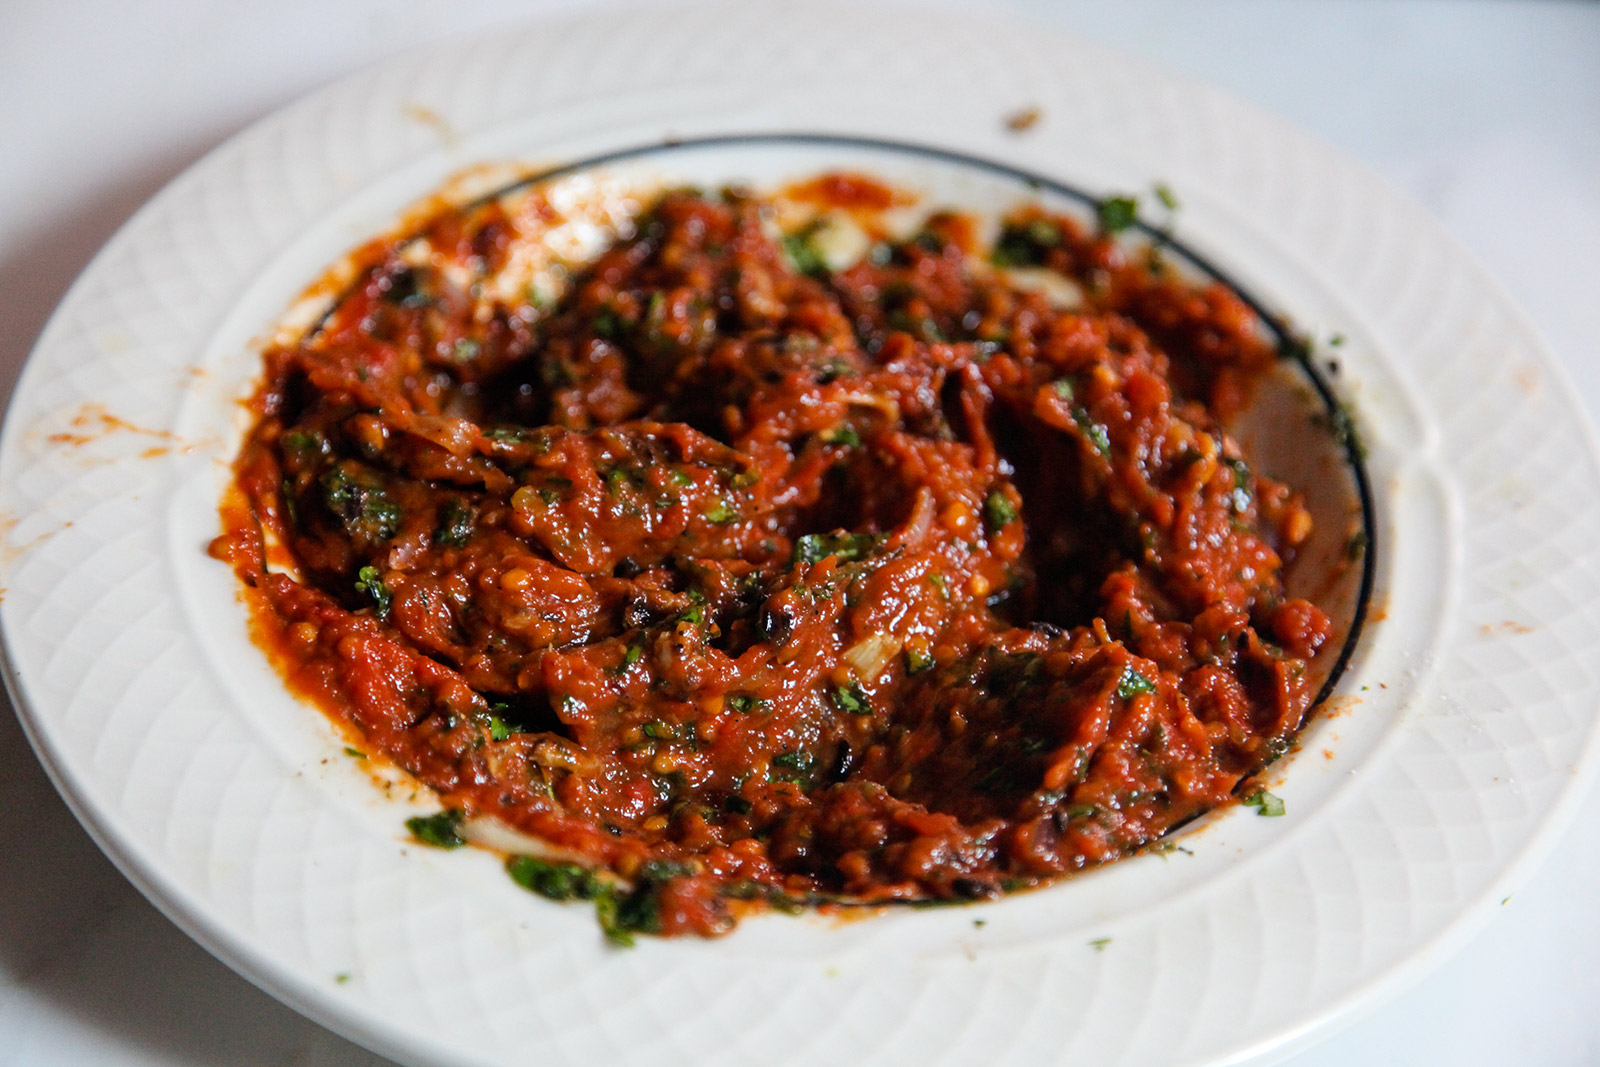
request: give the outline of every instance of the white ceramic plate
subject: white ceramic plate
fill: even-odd
[[[1600,643],[1599,480],[1588,433],[1551,360],[1502,295],[1417,210],[1330,150],[1214,91],[1059,37],[967,18],[750,5],[545,24],[391,63],[313,96],[228,142],[150,202],[96,259],[53,318],[19,384],[0,446],[1,600],[9,681],[29,734],[75,812],[132,879],[189,932],[246,975],[319,1021],[398,1060],[415,1063],[1021,1063],[1190,1064],[1267,1061],[1289,1053],[1455,947],[1551,841],[1593,771]],[[1138,191],[1164,180],[1182,196],[1179,236],[1315,336],[1341,335],[1339,383],[1362,420],[1378,502],[1377,614],[1327,716],[1279,771],[1287,818],[1230,812],[1183,839],[1191,855],[1143,856],[1039,892],[973,908],[899,912],[859,924],[769,916],[718,942],[648,942],[627,953],[604,948],[590,915],[519,891],[487,853],[439,853],[409,845],[399,824],[425,801],[377,791],[318,713],[291,700],[248,638],[229,572],[203,555],[257,362],[253,344],[323,268],[453,174],[482,162],[565,162],[677,138],[797,131],[935,145],[1099,191]],[[735,178],[813,171],[872,151],[835,142],[759,150],[729,143],[696,159]],[[1033,106],[1041,119],[1019,134],[1003,120]],[[942,191],[965,179],[934,167],[925,180]]]

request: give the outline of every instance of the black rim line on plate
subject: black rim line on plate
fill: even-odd
[[[1364,538],[1362,574],[1351,625],[1338,656],[1309,708],[1313,713],[1330,696],[1351,661],[1365,625],[1376,576],[1377,532],[1375,500],[1364,459],[1364,449],[1349,409],[1313,361],[1311,344],[1291,329],[1282,315],[1274,313],[1223,269],[1176,238],[1170,231],[1135,217],[1129,225],[1166,252],[1175,254],[1196,270],[1229,289],[1253,311],[1271,335],[1281,356],[1298,364],[1323,405],[1330,427],[1343,427],[1337,435],[1356,486]],[[672,138],[615,150],[546,169],[511,182],[461,205],[457,210],[470,210],[518,190],[589,169],[657,153],[739,144],[782,145],[812,145],[861,148],[931,158],[997,174],[1074,201],[1094,212],[1107,198],[1025,169],[941,146],[871,137],[813,132],[716,134],[689,138]],[[328,310],[306,332],[307,338],[319,332],[333,312],[361,281],[356,281],[330,303]]]

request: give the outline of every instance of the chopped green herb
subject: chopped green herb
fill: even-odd
[[[1343,404],[1335,405],[1325,416],[1320,417],[1318,421],[1324,425],[1336,443],[1341,444],[1358,462],[1365,461],[1367,453],[1365,443],[1349,410]]]
[[[417,841],[434,847],[451,849],[463,846],[467,843],[458,831],[463,818],[462,812],[458,809],[447,809],[434,815],[413,817],[406,821],[406,826]]]
[[[291,525],[299,526],[299,509],[294,493],[292,481],[286,477],[280,480],[279,497],[286,515]]]
[[[853,447],[859,446],[862,442],[860,437],[856,430],[847,423],[841,423],[840,425],[828,431],[821,436],[824,443]]]
[[[364,594],[370,599],[379,618],[387,618],[392,605],[392,593],[384,583],[378,568],[368,565],[359,569],[355,588],[357,592]]]
[[[653,887],[647,885],[627,894],[613,892],[603,894],[596,899],[596,911],[603,932],[608,941],[619,947],[633,947],[635,933],[657,933],[660,929],[659,906]]]
[[[487,718],[487,723],[490,739],[497,742],[507,740],[513,732],[508,724],[497,715],[490,714]]]
[[[782,772],[775,770],[770,775],[778,780],[801,781],[807,779],[815,765],[816,759],[812,753],[802,749],[781,752],[774,755],[770,761],[773,768],[783,768]]]
[[[1095,421],[1086,408],[1080,405],[1074,405],[1072,412],[1073,419],[1097,451],[1103,456],[1109,456],[1111,452],[1111,444],[1106,427]]]
[[[719,502],[704,513],[704,518],[709,522],[716,525],[728,525],[739,521],[740,517],[739,513],[724,502]]]
[[[1171,188],[1165,182],[1158,182],[1153,186],[1153,191],[1159,202],[1170,211],[1176,211],[1180,206],[1180,202]]]
[[[398,531],[402,517],[401,509],[388,498],[382,487],[341,464],[326,472],[321,479],[324,504],[340,520],[351,535],[373,543],[390,540]]]
[[[872,708],[865,695],[858,685],[852,684],[847,686],[836,687],[830,693],[830,700],[839,710],[856,715],[872,715]]]
[[[791,562],[810,566],[830,556],[837,556],[840,562],[848,562],[865,558],[876,546],[879,538],[870,534],[839,531],[835,533],[804,535],[796,540]]]
[[[795,233],[783,235],[780,242],[781,247],[797,272],[814,276],[826,273],[826,263],[812,244],[811,237],[817,230],[819,224],[813,223]]]
[[[1230,500],[1230,510],[1235,514],[1242,515],[1248,510],[1252,502],[1251,486],[1252,482],[1250,470],[1244,460],[1225,456],[1222,461],[1232,472],[1234,485]]]
[[[506,862],[506,870],[511,879],[525,889],[552,900],[563,901],[576,899],[587,900],[595,899],[606,892],[607,886],[593,871],[573,863],[548,861],[530,856],[512,856]]]
[[[926,651],[915,647],[907,646],[905,650],[907,661],[907,670],[909,674],[918,674],[932,667],[934,662],[932,656]]]
[[[1158,688],[1156,684],[1142,674],[1128,667],[1124,673],[1117,687],[1117,696],[1124,700],[1129,700],[1138,695],[1156,692]]]
[[[1112,938],[1108,937],[1092,938],[1087,944],[1098,952],[1103,951],[1112,942]]]
[[[300,453],[307,452],[321,452],[324,440],[320,433],[313,431],[292,430],[284,434],[281,439],[282,446],[288,451]]]
[[[1055,380],[1052,384],[1052,388],[1057,397],[1068,402],[1074,398],[1074,386],[1071,380],[1063,378]]]
[[[441,510],[438,525],[433,536],[434,544],[458,547],[463,546],[471,537],[474,531],[475,519],[474,510],[461,498],[451,497]]]
[[[365,753],[351,746],[345,746],[344,750],[346,754],[354,758],[363,760],[368,758]]]
[[[1046,219],[1034,219],[1024,223],[1009,223],[1004,226],[991,253],[991,261],[999,267],[1025,267],[1043,265],[1050,251],[1062,244],[1062,235],[1058,225]]]
[[[1114,196],[1101,200],[1097,205],[1097,216],[1102,231],[1108,234],[1118,233],[1132,226],[1137,221],[1138,203],[1137,198],[1125,196]]]
[[[687,487],[693,484],[692,476],[686,471],[680,468],[674,468],[668,472],[669,479],[675,484],[681,487]]]
[[[828,384],[840,378],[854,376],[855,368],[847,359],[839,356],[833,356],[826,360],[818,370],[818,378],[819,384]]]
[[[498,426],[483,430],[483,436],[492,440],[515,444],[531,443],[546,435],[542,432],[542,428],[509,426]]]
[[[984,512],[986,524],[990,533],[996,533],[1017,519],[1018,513],[1016,507],[1004,491],[997,488],[990,493],[986,499]]]
[[[1279,817],[1284,815],[1286,811],[1285,805],[1282,799],[1263,789],[1258,789],[1242,799],[1242,804],[1256,808],[1258,816],[1267,817]]]
[[[1281,359],[1292,359],[1302,362],[1308,361],[1311,354],[1311,346],[1305,339],[1291,333],[1285,332],[1280,335],[1280,339],[1277,345],[1277,356]],[[1285,325],[1283,329],[1288,330]]]

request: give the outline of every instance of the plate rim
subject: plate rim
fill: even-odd
[[[12,626],[7,625],[5,643],[0,649],[6,682],[27,735],[58,790],[98,844],[128,876],[168,917],[256,984],[332,1029],[349,1034],[367,1046],[382,1048],[384,1043],[351,1033],[348,1019],[341,1014],[325,1015],[328,1006],[313,995],[305,1003],[285,997],[280,975],[257,976],[264,959],[248,959],[248,945],[235,952],[227,947],[231,934],[226,928],[197,934],[195,928],[206,924],[183,910],[183,900],[168,899],[160,874],[147,875],[141,864],[146,860],[116,835],[114,827],[101,824],[92,798],[80,794],[64,759],[57,753],[45,719],[27,698],[26,683],[14,664]],[[1579,761],[1580,770],[1553,801],[1532,839],[1502,871],[1495,884],[1502,888],[1521,883],[1565,829],[1594,776],[1600,740],[1591,725],[1587,746]],[[1477,283],[1493,290],[1499,301],[1498,311],[1509,315],[1530,344],[1541,369],[1559,383],[1557,393],[1588,448],[1586,459],[1592,468],[1599,453],[1594,432],[1573,400],[1565,372],[1492,278],[1429,219],[1435,241],[1442,241],[1477,274]],[[171,182],[123,226],[64,297],[60,308],[65,308],[114,247],[192,174],[204,170],[259,128],[314,100],[333,96],[347,86],[359,84],[382,71],[364,71],[314,93],[231,137]],[[1443,955],[1453,951],[1494,914],[1487,898],[1476,908],[1460,912],[1447,931],[1383,977],[1379,985],[1403,986]],[[16,412],[30,389],[30,376],[39,364],[38,354],[55,331],[54,314],[17,382],[6,417],[5,452],[14,453],[13,430],[19,420]],[[1350,994],[1350,1003],[1331,1008],[1326,1015],[1350,1017],[1363,1003],[1370,1008],[1394,990],[1378,994],[1369,982],[1365,991]],[[1267,1055],[1287,1050],[1300,1039],[1291,1038],[1247,1055]],[[1307,1021],[1304,1037],[1326,1026],[1326,1019]],[[384,1053],[403,1059],[416,1051],[397,1047]],[[555,20],[536,20],[527,26],[547,29]],[[1064,35],[1049,34],[1055,41],[1076,41]]]

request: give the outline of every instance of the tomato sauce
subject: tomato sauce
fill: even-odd
[[[1126,855],[1218,804],[1287,747],[1314,699],[1307,665],[1334,637],[1323,610],[1286,594],[1281,570],[1312,527],[1299,495],[1257,473],[1224,428],[1276,357],[1253,313],[1226,287],[1190,280],[1099,226],[1032,208],[1010,216],[994,239],[971,217],[934,213],[912,235],[891,236],[868,217],[907,198],[866,176],[836,174],[797,187],[810,220],[784,231],[774,202],[743,192],[667,191],[552,297],[499,284],[518,261],[527,218],[552,212],[536,193],[436,213],[414,234],[369,246],[362,278],[305,337],[271,347],[216,554],[246,583],[259,638],[291,682],[379,754],[436,790],[448,812],[413,829],[445,845],[490,821],[526,836],[510,875],[548,897],[594,899],[608,933],[715,934],[762,906],[986,899]],[[849,219],[859,256],[826,231]]]

